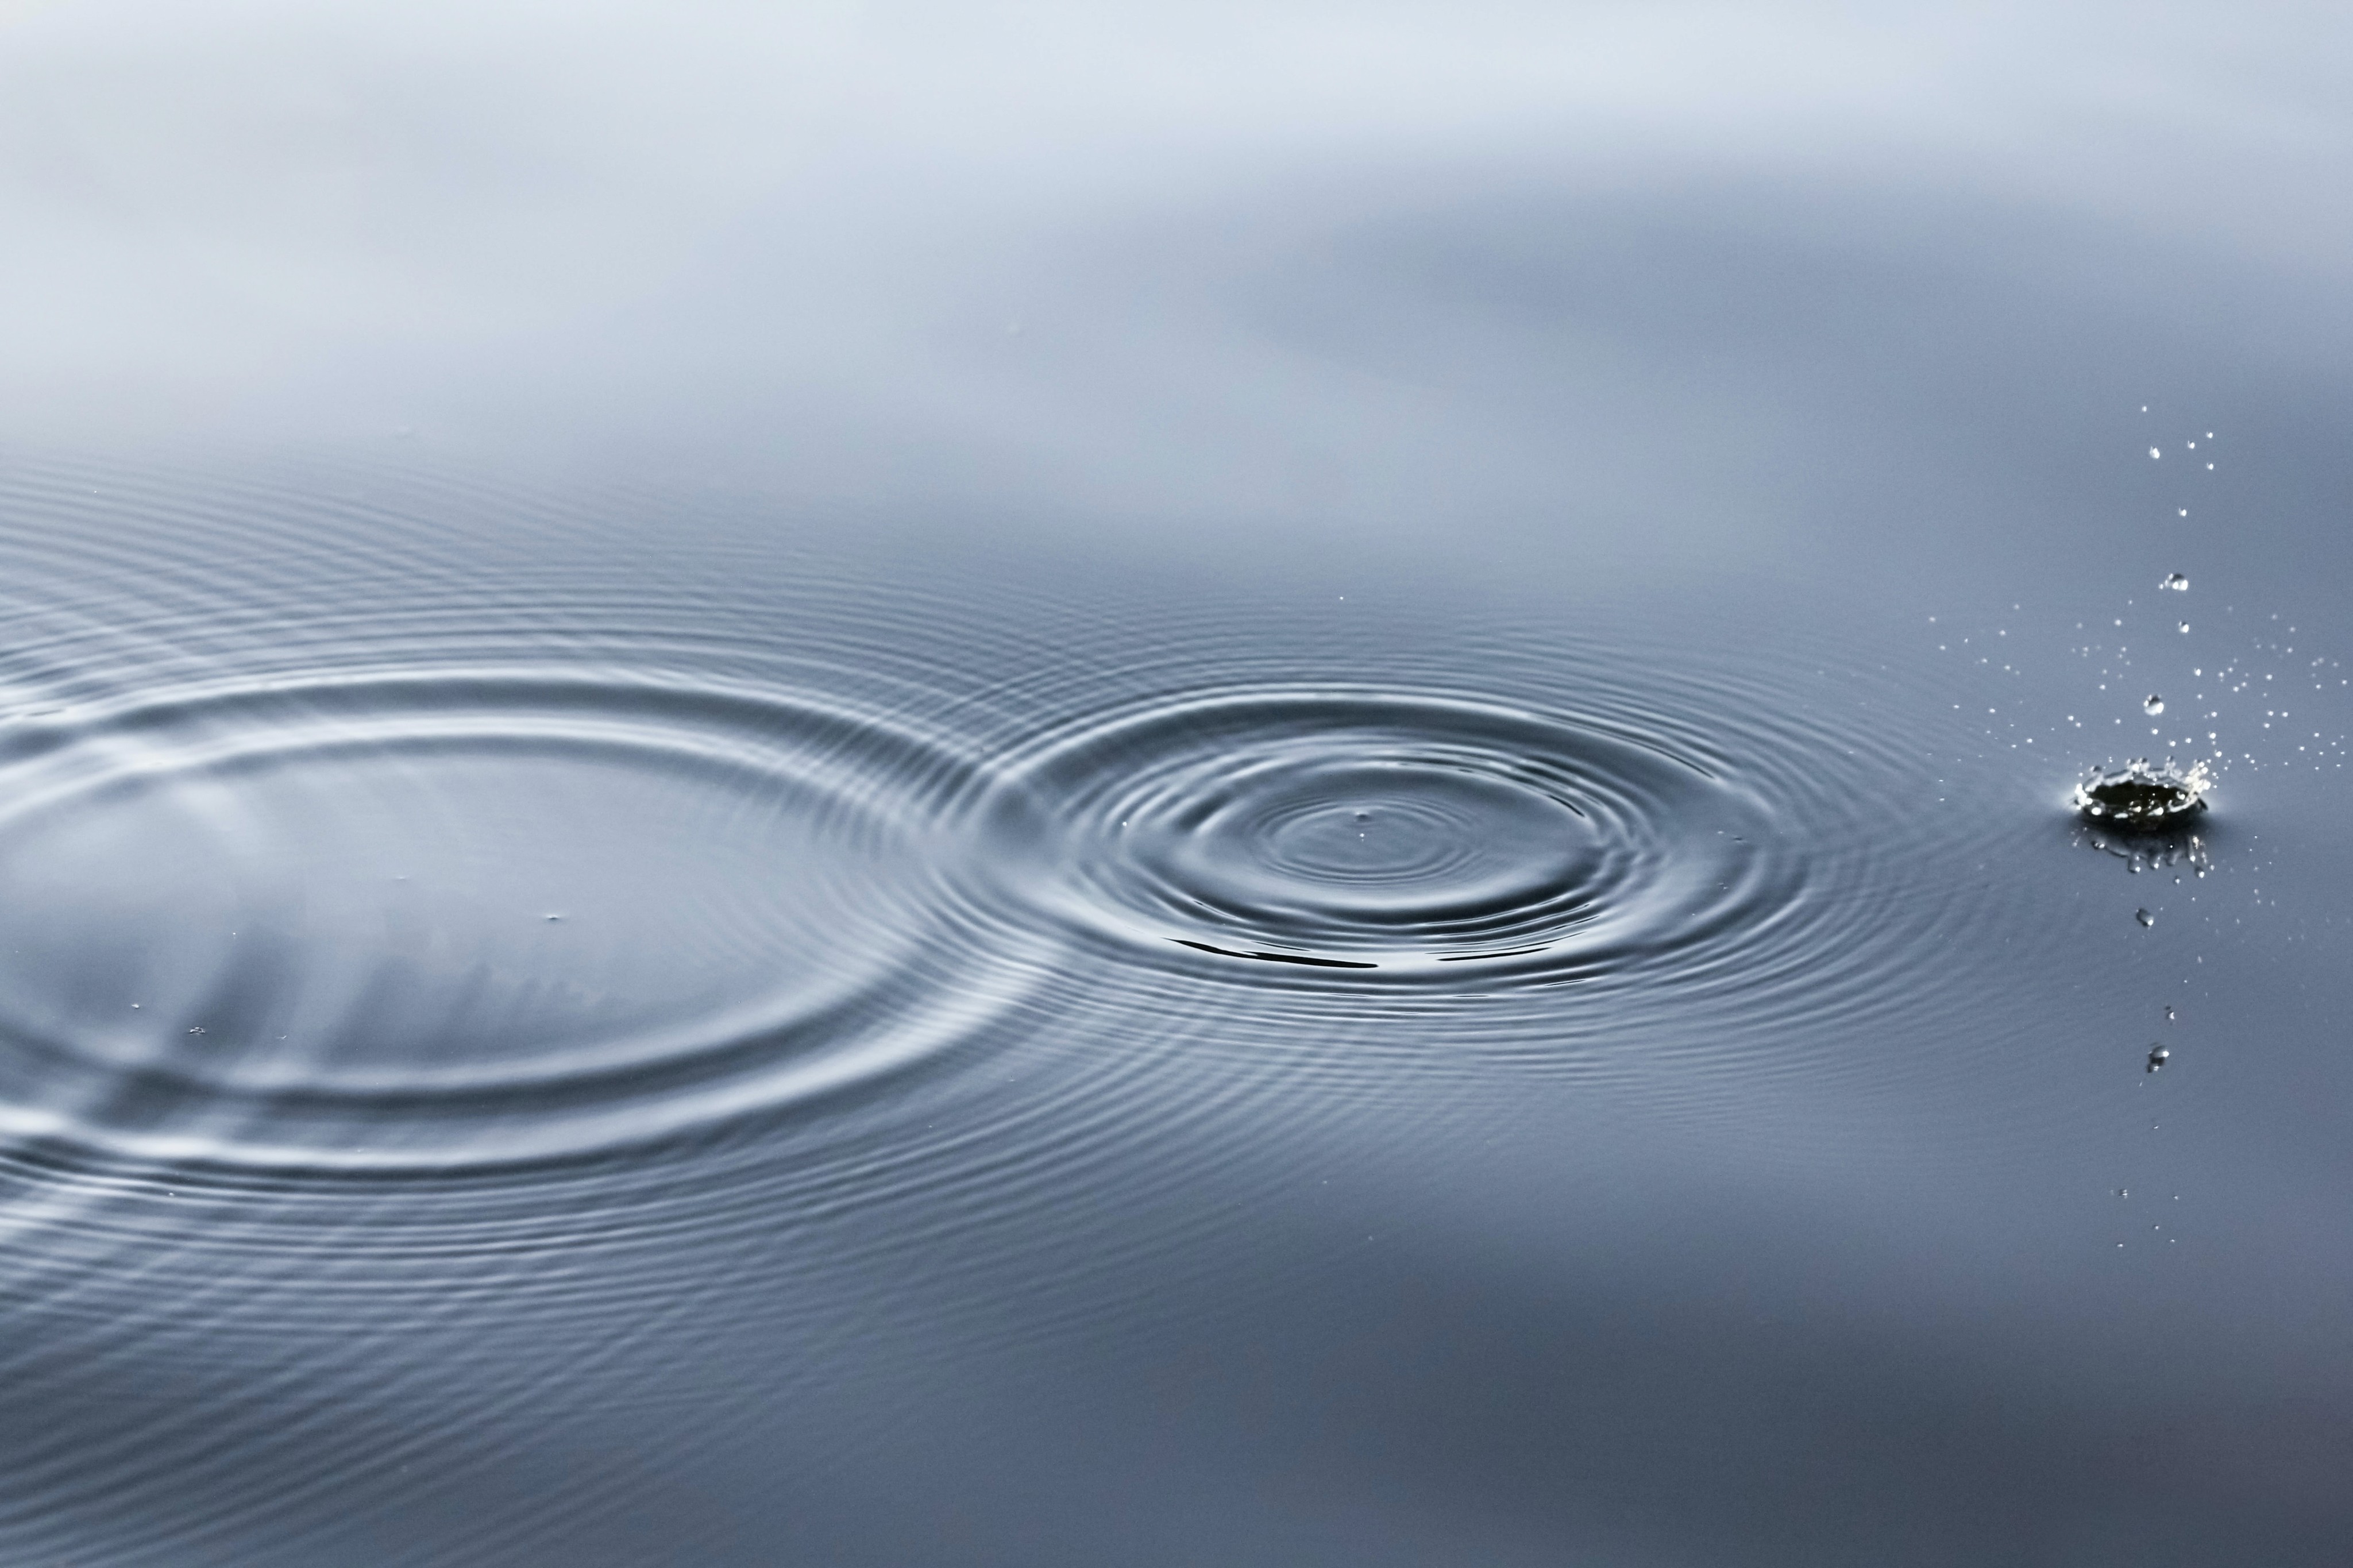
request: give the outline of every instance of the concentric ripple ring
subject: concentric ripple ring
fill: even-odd
[[[1293,984],[1449,986],[1556,981],[1648,967],[1759,920],[1795,894],[1797,871],[1769,856],[1770,805],[1694,758],[1622,726],[1453,696],[1377,691],[1261,689],[1180,697],[1111,715],[1051,737],[1012,763],[989,803],[987,834],[1013,899],[1101,952],[1257,981],[1281,964]]]
[[[1006,965],[982,973],[967,940],[943,922],[957,858],[944,819],[976,774],[953,747],[879,716],[794,695],[622,679],[473,672],[308,680],[129,698],[14,717],[0,731],[0,1120],[8,1133],[121,1155],[252,1167],[366,1173],[581,1157],[867,1084],[946,1050],[1005,1002]]]

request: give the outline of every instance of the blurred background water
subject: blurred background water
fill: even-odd
[[[18,4],[0,12],[0,1559],[28,1563],[2341,1563],[2353,1548],[2347,725],[2353,332],[2345,16],[2329,8],[1378,7]],[[2066,806],[2084,769],[2146,755],[2214,767],[2211,810],[2168,837],[2096,832]]]

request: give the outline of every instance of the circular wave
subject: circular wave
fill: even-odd
[[[1758,926],[1802,893],[1803,861],[1774,853],[1771,803],[1688,754],[1618,725],[1458,698],[1395,693],[1260,689],[1184,698],[1119,714],[1051,739],[1011,764],[989,805],[988,837],[1017,900],[1064,931],[1140,959],[1198,969],[1207,956],[1246,974],[1277,964],[1343,984],[1461,984],[1556,981],[1644,968]]]
[[[861,1086],[940,1054],[1007,1002],[1018,964],[986,968],[944,915],[958,858],[944,819],[976,773],[952,747],[871,713],[786,696],[631,682],[474,674],[393,676],[183,692],[19,715],[0,732],[0,1120],[15,1135],[176,1162],[369,1172],[587,1156]]]

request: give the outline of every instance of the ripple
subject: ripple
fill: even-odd
[[[1143,962],[1199,969],[1205,959],[1321,973],[1332,984],[1524,984],[1601,975],[1654,965],[1763,922],[1803,890],[1803,862],[1773,853],[1769,803],[1659,739],[1611,723],[1455,697],[1409,693],[1259,689],[1177,698],[1111,716],[1051,738],[1011,763],[988,808],[993,858],[1019,904],[1095,948]]]
[[[324,1172],[462,1166],[586,1156],[863,1087],[940,1055],[1006,1004],[1020,965],[987,966],[943,918],[957,859],[946,810],[976,775],[955,748],[872,713],[790,694],[476,670],[185,690],[18,715],[0,735],[0,1126],[13,1135],[128,1157]]]

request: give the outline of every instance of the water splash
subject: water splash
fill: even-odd
[[[2169,762],[2162,766],[2139,758],[2113,772],[2094,770],[2076,785],[2071,797],[2073,805],[2087,820],[2120,829],[2154,828],[2179,823],[2203,809],[2213,781],[2203,761],[2180,769]]]

